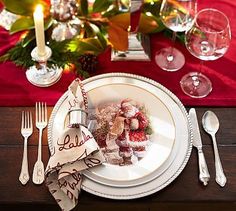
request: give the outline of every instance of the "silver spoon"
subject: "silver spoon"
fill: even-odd
[[[222,165],[220,159],[216,141],[215,135],[219,128],[219,121],[216,115],[211,111],[206,111],[203,116],[202,118],[202,122],[204,130],[209,134],[210,134],[212,138],[214,151],[215,159],[216,178],[216,182],[222,187],[225,185],[227,180],[223,171]]]

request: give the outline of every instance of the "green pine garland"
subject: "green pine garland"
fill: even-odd
[[[33,43],[31,43],[26,47],[22,47],[21,43],[17,43],[14,47],[9,50],[6,54],[0,57],[0,62],[4,62],[8,60],[13,61],[16,65],[17,66],[21,66],[27,68],[33,65],[34,65],[34,61],[28,58],[31,58],[31,52],[33,48],[33,46],[32,48]]]
[[[63,68],[63,69],[71,64],[75,66],[76,75],[77,74],[85,78],[89,77],[89,73],[86,71],[82,70],[81,65],[79,61],[79,59],[81,55],[76,51],[73,52],[68,50],[68,45],[70,44],[71,40],[66,40],[59,42],[58,42],[54,40],[50,40],[49,42],[49,46],[52,50],[52,55],[50,59],[48,60],[47,64],[49,67],[53,65],[57,64],[57,66]],[[4,55],[0,57],[0,62],[4,62],[8,60],[12,61],[17,65],[15,66],[20,66],[26,69],[35,64],[35,62],[31,59],[31,52],[36,45],[35,40],[32,40],[27,46],[23,46],[21,42],[18,43],[12,48]]]

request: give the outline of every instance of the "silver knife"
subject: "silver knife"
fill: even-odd
[[[210,178],[210,176],[206,162],[203,152],[202,147],[202,143],[199,128],[196,112],[194,108],[192,108],[189,110],[189,114],[192,125],[193,137],[193,146],[195,146],[196,147],[198,151],[199,175],[199,179],[205,186],[207,185]]]

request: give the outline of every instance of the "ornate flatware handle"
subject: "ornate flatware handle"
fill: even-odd
[[[219,154],[216,141],[215,135],[212,135],[213,145],[214,150],[215,162],[216,175],[216,179],[215,179],[218,184],[222,187],[224,187],[227,181],[225,174],[224,174],[221,162],[219,155]]]
[[[44,165],[42,161],[38,160],[35,164],[33,172],[33,183],[36,184],[42,184],[44,181],[45,176],[44,175]]]
[[[22,163],[21,170],[19,178],[19,180],[24,186],[29,180],[28,164],[27,149],[27,138],[24,138],[24,143],[23,158]]]
[[[199,179],[205,186],[207,185],[210,178],[210,176],[207,165],[204,154],[202,150],[202,148],[198,148],[199,164]]]

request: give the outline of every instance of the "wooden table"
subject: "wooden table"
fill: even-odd
[[[102,210],[136,210],[144,210],[148,211],[153,210],[167,211],[179,209],[196,211],[201,210],[227,211],[236,210],[236,108],[197,108],[197,113],[200,120],[204,112],[209,109],[215,112],[220,120],[220,129],[217,134],[218,145],[222,163],[227,179],[227,185],[223,188],[219,187],[215,181],[215,173],[213,149],[210,137],[201,129],[202,139],[204,144],[203,148],[211,176],[210,184],[206,188],[199,182],[198,177],[197,151],[194,147],[191,156],[187,165],[183,171],[174,182],[164,189],[156,193],[146,197],[134,200],[121,201],[106,199],[98,197],[82,191],[79,200],[79,204],[75,210],[84,210],[88,211],[97,209]],[[23,151],[23,140],[20,133],[21,117],[21,111],[26,109],[34,111],[34,107],[0,107],[0,174],[0,210],[59,210],[59,208],[47,189],[45,185],[35,186],[30,179],[26,186],[22,186],[18,179],[20,171]],[[33,166],[37,158],[38,131],[34,126],[34,132],[29,141],[28,150],[29,168],[31,178],[32,176]],[[47,134],[44,130],[43,145],[43,160],[46,167],[49,156],[49,152],[47,144]],[[53,108],[49,108],[49,115]]]

